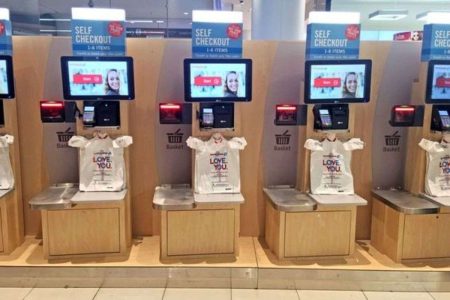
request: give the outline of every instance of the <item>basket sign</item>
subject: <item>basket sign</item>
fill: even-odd
[[[291,134],[288,133],[288,130],[287,130],[281,134],[276,134],[275,137],[277,146],[278,145],[288,145],[290,141]]]
[[[400,134],[399,136],[398,132],[397,130],[394,134],[390,135],[385,135],[385,142],[386,146],[398,146],[400,141]]]
[[[169,144],[178,144],[182,143],[183,135],[184,134],[180,132],[181,130],[180,128],[175,131],[176,132],[171,133],[167,133],[168,141]]]
[[[74,137],[74,131],[72,131],[70,127],[63,131],[58,131],[57,134],[59,143],[60,142],[68,142],[73,135]]]
[[[60,149],[65,148],[69,148],[68,143],[68,142],[75,134],[75,132],[70,128],[72,127],[68,127],[66,130],[62,131],[57,131],[56,130],[57,138],[56,148]]]
[[[124,56],[126,51],[125,44],[125,39],[126,33],[124,21],[107,21],[85,20],[80,20],[74,19],[71,21],[72,37],[72,50],[74,55],[85,56]]]

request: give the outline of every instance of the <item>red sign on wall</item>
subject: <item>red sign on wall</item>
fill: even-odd
[[[394,34],[393,39],[396,41],[421,41],[423,38],[423,31],[412,31],[408,32],[402,32]]]

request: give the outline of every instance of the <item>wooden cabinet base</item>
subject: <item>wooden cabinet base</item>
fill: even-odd
[[[267,200],[266,202],[266,212],[265,239],[270,249],[276,254],[279,259],[290,259],[306,257],[338,257],[347,256],[353,253],[355,246],[356,206],[319,206],[316,211],[294,212],[289,212],[279,211],[273,208]]]
[[[124,255],[127,253],[127,249],[125,211],[125,201],[120,203],[112,204],[91,204],[77,205],[71,209],[55,210],[42,210],[42,216],[44,254],[47,259],[101,256]]]
[[[161,258],[191,258],[218,256],[238,256],[238,251],[239,219],[240,205],[229,205],[215,204],[213,205],[200,205],[195,208],[190,210],[162,211],[161,224]]]
[[[9,254],[19,246],[21,245],[24,239],[23,232],[23,228],[20,224],[20,214],[18,209],[17,190],[13,190],[0,199],[0,254]]]
[[[445,258],[450,257],[450,238],[448,231],[450,224],[450,213],[446,213],[409,215],[395,210],[382,202],[373,196],[371,245],[394,261],[399,262],[403,260],[411,260],[437,258]]]

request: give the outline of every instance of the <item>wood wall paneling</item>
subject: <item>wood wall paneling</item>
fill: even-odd
[[[2,198],[1,205],[1,227],[3,235],[2,240],[2,251],[9,253],[22,243],[24,239],[24,216],[22,200],[22,191],[20,145],[19,133],[18,114],[18,103],[17,98],[12,100],[3,100],[3,103],[5,122],[4,126],[0,128],[0,135],[8,134],[14,136],[14,143],[9,146],[9,153],[15,181],[15,185],[14,190]],[[17,72],[17,68],[14,68],[14,72]]]
[[[48,179],[46,167],[46,159],[43,150],[43,131],[40,119],[39,102],[43,96],[46,69],[49,52],[52,40],[52,37],[23,37],[13,36],[14,60],[14,66],[16,89],[17,112],[18,118],[18,141],[24,147],[20,154],[22,183],[22,196],[24,211],[24,220],[25,234],[37,234],[41,232],[40,212],[36,211],[31,211],[28,204],[29,200],[40,192],[47,184]]]
[[[162,141],[155,141],[155,119],[160,117],[156,108],[157,92],[159,81],[159,75],[163,67],[162,62],[165,49],[169,41],[163,40],[127,39],[127,44],[128,54],[134,58],[135,81],[136,99],[130,105],[130,132],[133,137],[134,143],[130,148],[131,164],[131,182],[133,190],[131,195],[132,211],[133,234],[141,236],[159,234],[160,220],[160,212],[153,210],[152,205],[153,194],[156,187],[159,183],[158,173],[157,175],[155,144]]]
[[[432,105],[428,104],[425,104],[424,118],[422,127],[414,127],[408,128],[407,139],[407,149],[408,149],[406,157],[404,185],[406,190],[416,195],[424,192],[426,164],[426,154],[424,150],[418,146],[419,143],[422,138],[438,141],[442,138],[442,134],[438,132],[436,133],[430,131]],[[426,62],[422,62],[420,66],[420,71],[418,81],[413,83],[412,90],[412,104],[417,105],[423,105],[424,101],[426,85],[427,68],[428,64]]]
[[[263,163],[261,146],[263,141],[263,122],[273,122],[273,120],[264,120],[265,99],[266,99],[272,65],[276,51],[277,43],[265,41],[244,41],[244,48],[243,57],[252,59],[253,63],[252,98],[252,102],[239,104],[241,108],[242,128],[242,134],[246,139],[248,144],[245,150],[241,151],[241,191],[245,198],[245,202],[241,208],[241,222],[240,233],[244,236],[262,236],[264,233],[265,211],[265,205],[263,191]]]
[[[370,239],[371,213],[372,204],[371,201],[372,177],[372,146],[373,140],[372,133],[372,129],[374,125],[375,108],[377,104],[378,94],[383,75],[383,73],[392,43],[388,42],[367,42],[361,44],[360,54],[360,58],[368,59],[372,59],[372,70],[371,93],[370,102],[365,104],[360,104],[352,105],[355,107],[354,136],[360,138],[364,141],[365,145],[363,150],[354,151],[352,155],[352,168],[354,180],[355,192],[368,201],[368,206],[359,206],[357,212],[356,239]]]

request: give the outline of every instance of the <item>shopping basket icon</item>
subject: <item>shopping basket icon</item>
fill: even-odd
[[[174,133],[167,133],[168,138],[168,142],[172,144],[177,143],[182,143],[183,132],[182,134],[180,131],[182,129],[178,128]]]
[[[72,132],[70,127],[66,129],[68,130],[62,131],[57,132],[58,140],[60,142],[68,142],[70,139],[74,134],[73,130]]]
[[[398,146],[400,139],[400,135],[398,135],[398,131],[397,130],[394,134],[390,135],[385,135],[385,142],[386,146]]]
[[[285,145],[289,144],[291,135],[289,134],[287,129],[285,132],[281,134],[277,134],[275,135],[276,139],[276,144],[279,145]]]

